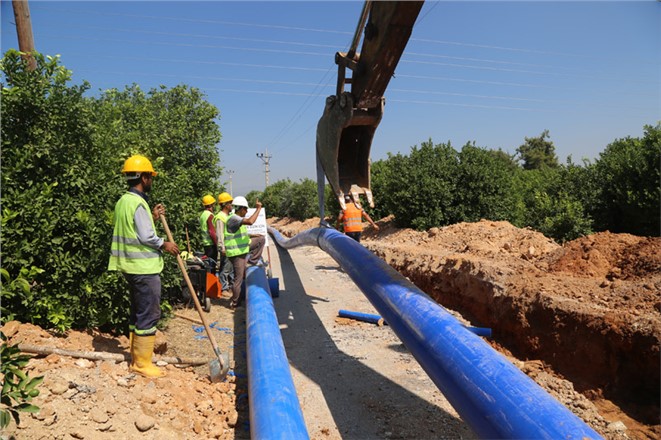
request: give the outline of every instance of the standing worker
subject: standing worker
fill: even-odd
[[[265,237],[260,235],[249,236],[246,225],[252,225],[257,219],[262,206],[258,199],[255,203],[256,211],[248,218],[245,217],[249,208],[247,200],[241,196],[237,196],[232,203],[236,212],[227,219],[225,234],[225,244],[226,254],[231,262],[234,270],[234,282],[232,288],[233,293],[230,304],[230,308],[234,309],[240,305],[243,300],[241,293],[246,271],[246,264],[251,265],[259,265],[265,242]]]
[[[155,221],[166,212],[163,204],[157,204],[150,213],[147,193],[151,190],[153,177],[157,175],[148,159],[140,155],[133,155],[125,161],[122,171],[129,186],[128,192],[123,195],[115,205],[114,216],[114,228],[108,270],[120,270],[129,284],[131,300],[129,323],[131,361],[130,370],[147,377],[161,377],[166,373],[151,363],[155,341],[156,325],[161,316],[160,302],[161,296],[161,283],[160,274],[163,268],[162,251],[177,256],[180,250],[175,243],[166,241],[155,234]]]
[[[226,254],[225,241],[225,232],[227,220],[231,214],[233,198],[229,193],[225,192],[218,195],[218,203],[220,206],[220,212],[214,217],[214,221],[216,232],[218,253],[217,256],[218,271],[223,291],[229,291],[233,281],[233,269],[232,264]]]
[[[204,253],[209,259],[214,260],[217,256],[217,239],[216,232],[213,221],[214,215],[215,198],[211,195],[205,195],[202,199],[204,209],[200,215],[199,219]]]
[[[339,229],[340,223],[343,223],[344,233],[348,236],[359,242],[362,234],[363,228],[362,222],[363,218],[366,220],[378,231],[379,227],[363,209],[357,207],[348,194],[344,196],[346,208],[339,213],[336,224],[336,228]]]

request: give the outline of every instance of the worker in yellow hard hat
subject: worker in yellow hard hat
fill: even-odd
[[[204,205],[204,209],[201,213],[199,219],[201,233],[201,237],[204,249],[204,254],[210,259],[215,261],[217,257],[217,237],[215,227],[213,222],[214,214],[214,208],[216,201],[214,196],[210,195],[205,195],[202,199],[202,204]]]
[[[227,220],[232,212],[233,206],[232,207],[233,198],[229,193],[225,192],[218,195],[218,203],[220,207],[220,211],[214,218],[214,222],[216,229],[216,235],[218,239],[217,243],[218,247],[217,262],[217,268],[223,291],[229,291],[233,283],[233,267],[226,254],[225,242],[224,237]]]
[[[160,274],[163,268],[163,251],[177,256],[180,252],[176,243],[166,241],[155,234],[155,221],[165,213],[165,207],[159,203],[150,211],[147,193],[151,190],[153,179],[157,174],[154,170],[150,161],[145,156],[133,155],[126,160],[122,170],[129,187],[128,192],[123,195],[115,205],[114,216],[114,229],[108,270],[120,271],[128,282],[131,298],[129,325],[131,346],[131,370],[147,377],[159,377],[165,374],[159,368],[152,364],[152,359],[157,323],[161,316],[160,302],[161,296],[161,283]]]

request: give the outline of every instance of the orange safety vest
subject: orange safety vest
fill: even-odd
[[[343,220],[344,232],[362,232],[363,228],[362,223],[362,210],[357,208],[353,203],[349,202],[345,210],[344,209]]]

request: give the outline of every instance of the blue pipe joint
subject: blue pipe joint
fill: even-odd
[[[395,270],[359,243],[336,230],[325,228],[316,228],[305,231],[289,239],[284,239],[278,231],[269,226],[268,230],[279,245],[287,249],[305,245],[319,247],[330,255],[352,279],[396,334],[463,419],[480,438],[499,439],[601,439],[597,433],[483,340],[464,326],[446,310]]]
[[[250,431],[252,439],[310,440],[291,374],[274,307],[268,282],[264,270],[258,267],[249,267],[247,271],[246,282],[247,286],[246,307],[248,387],[249,397]]]

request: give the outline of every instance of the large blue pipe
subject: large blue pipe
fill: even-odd
[[[308,440],[309,437],[290,370],[266,275],[263,269],[258,267],[250,267],[247,271],[246,282],[247,286],[246,305],[248,385],[249,397],[250,429],[252,439]]]
[[[467,329],[441,306],[379,258],[354,240],[335,230],[326,228],[313,228],[287,240],[275,229],[268,230],[280,246],[287,249],[305,245],[319,246],[335,260],[363,292],[464,420],[480,438],[539,439],[600,439],[600,435],[591,428],[479,337]]]

